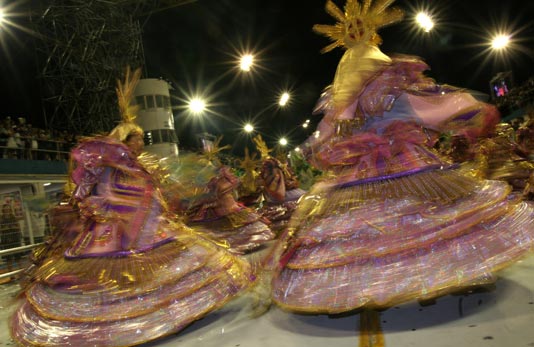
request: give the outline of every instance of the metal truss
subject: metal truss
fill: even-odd
[[[39,80],[42,85],[43,108],[45,116],[45,126],[50,129],[66,130],[74,134],[85,135],[108,131],[114,127],[119,119],[118,109],[115,91],[116,80],[122,76],[127,65],[135,68],[144,65],[144,57],[140,19],[156,11],[184,4],[192,1],[188,0],[163,1],[149,0],[51,0],[47,1],[33,1],[31,18],[34,29],[38,35],[37,51],[40,68]]]

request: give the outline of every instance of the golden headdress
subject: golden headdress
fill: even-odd
[[[270,153],[272,150],[271,148],[270,150],[260,134],[259,134],[253,138],[253,141],[256,145],[257,149],[260,153],[262,161],[270,157]]]
[[[241,179],[243,187],[249,192],[253,192],[257,190],[256,183],[256,179],[259,174],[256,170],[260,166],[260,161],[256,159],[256,153],[251,154],[250,156],[248,147],[245,147],[245,155],[243,160],[240,159],[236,159],[236,165],[240,167],[240,168],[244,170],[244,174]]]
[[[326,11],[339,22],[334,25],[316,25],[312,28],[318,33],[328,37],[334,42],[322,49],[322,53],[330,51],[337,47],[345,47],[346,51],[340,60],[332,86],[330,107],[338,119],[356,119],[359,125],[364,118],[359,109],[353,110],[349,109],[368,81],[386,66],[391,63],[391,59],[377,48],[381,41],[376,30],[399,21],[403,18],[403,12],[397,8],[388,8],[396,0],[362,0],[362,4],[357,0],[347,0],[345,7],[345,12],[341,11],[331,0],[327,0]]]
[[[202,153],[203,158],[206,162],[206,164],[212,164],[216,166],[221,166],[221,163],[218,157],[219,152],[223,151],[224,150],[229,149],[232,147],[229,145],[227,145],[220,147],[219,146],[223,136],[219,136],[213,143],[210,147],[205,149],[203,155]]]
[[[130,67],[128,66],[125,73],[124,81],[117,80],[117,85],[116,90],[119,108],[122,120],[110,133],[109,136],[122,142],[125,141],[130,134],[135,133],[143,135],[143,129],[137,125],[134,121],[136,117],[139,106],[131,104],[134,92],[141,75],[141,67],[132,72]]]
[[[242,169],[246,172],[253,172],[259,165],[259,160],[256,159],[256,153],[252,153],[252,155],[250,155],[248,147],[245,147],[244,152],[244,158],[243,160],[239,159],[236,159],[235,164],[236,162],[236,166],[240,167]]]
[[[334,42],[322,49],[323,53],[328,52],[337,47],[344,47],[349,48],[358,43],[362,42],[366,42],[377,45],[381,43],[381,39],[377,33],[378,29],[397,22],[403,18],[403,12],[397,8],[387,8],[396,0],[363,0],[361,4],[358,0],[347,0],[344,8],[344,12],[334,3],[330,0],[326,1],[326,12],[339,22],[334,25],[324,25],[318,24],[313,27],[314,31],[327,37],[334,41]]]

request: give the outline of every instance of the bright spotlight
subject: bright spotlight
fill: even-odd
[[[506,48],[510,42],[510,36],[501,34],[499,35],[497,35],[491,42],[491,47],[494,49],[498,49],[498,50]]]
[[[303,128],[306,128],[310,125],[308,124],[310,123],[306,122],[302,124]]]
[[[279,102],[280,107],[281,106],[285,106],[288,102],[290,97],[289,93],[285,92],[281,95]]]
[[[286,138],[282,138],[279,140],[279,144],[282,146],[285,146],[289,143],[288,142]]]
[[[190,99],[189,106],[190,111],[196,114],[202,113],[205,109],[206,108],[206,104],[204,100],[197,98],[195,98],[191,100]]]
[[[300,147],[295,147],[294,151],[296,152],[300,152],[301,151]]]
[[[5,14],[4,9],[0,8],[0,24],[2,24],[3,23],[5,18]]]
[[[247,54],[243,56],[242,56],[240,60],[240,69],[243,71],[250,71],[253,64],[254,58],[251,54]]]
[[[416,21],[419,26],[426,32],[428,32],[434,27],[434,23],[431,17],[427,14],[423,12],[419,12],[416,16]]]
[[[254,128],[252,124],[248,123],[246,125],[245,123],[244,130],[245,132],[250,133],[254,131]]]

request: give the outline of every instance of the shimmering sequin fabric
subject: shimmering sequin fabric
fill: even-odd
[[[423,64],[416,58],[403,57],[400,61],[396,60],[369,79],[349,108],[341,112],[322,98],[322,110],[325,115],[318,127],[319,133],[308,140],[304,147],[311,161],[326,172],[325,179],[317,184],[304,196],[267,264],[275,268],[272,295],[277,304],[289,310],[318,313],[338,313],[361,308],[382,308],[414,299],[428,299],[470,286],[495,281],[494,272],[513,263],[534,248],[534,208],[511,193],[511,189],[505,182],[481,180],[464,176],[450,163],[440,157],[432,148],[435,131],[442,129],[473,136],[496,121],[495,109],[476,100],[465,91],[436,85],[421,74]],[[367,49],[363,46],[357,49],[371,64],[376,46]]]
[[[187,211],[187,224],[217,242],[226,246],[232,253],[242,254],[258,248],[275,238],[275,234],[270,229],[270,221],[235,200],[235,191],[239,183],[238,178],[230,172],[228,167],[222,166],[217,173],[207,184],[207,193],[196,198],[194,203]]]
[[[127,147],[107,138],[94,138],[83,143],[71,153],[78,164],[72,176],[77,188],[72,197],[78,201],[77,207],[58,207],[55,220],[55,237],[38,256],[22,303],[11,319],[12,335],[17,343],[24,346],[129,346],[143,343],[177,331],[227,302],[248,287],[253,280],[248,264],[236,258],[220,247],[197,234],[169,214],[159,192],[158,183],[130,153]]]

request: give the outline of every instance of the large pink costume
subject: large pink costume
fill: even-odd
[[[318,127],[319,138],[311,137],[306,144],[311,161],[331,177],[315,184],[301,200],[284,235],[280,237],[269,265],[275,269],[272,292],[274,302],[290,310],[319,313],[337,313],[360,308],[385,307],[412,299],[429,299],[464,287],[495,281],[494,272],[518,260],[534,247],[534,207],[509,194],[512,190],[505,182],[477,180],[463,176],[432,149],[436,132],[445,130],[473,136],[485,126],[494,125],[498,118],[496,110],[489,105],[481,103],[464,91],[438,85],[423,75],[426,65],[415,57],[390,58],[382,53],[372,41],[363,40],[352,44],[340,62],[332,88],[325,94],[319,106],[325,115]],[[359,16],[348,17],[346,25],[333,28],[331,38],[341,28],[348,28],[350,38],[366,33]],[[339,19],[344,13],[330,9]]]
[[[77,165],[72,175],[76,188],[72,196],[80,211],[69,221],[68,213],[57,226],[69,229],[55,231],[66,236],[57,238],[57,247],[53,247],[32,273],[31,281],[26,289],[24,302],[12,317],[12,336],[19,345],[60,346],[131,346],[179,331],[188,324],[221,306],[248,286],[253,280],[248,264],[234,257],[220,247],[198,235],[168,213],[155,179],[122,142],[106,137],[96,137],[82,142],[71,154]],[[72,233],[78,234],[72,243],[61,245],[61,241],[72,240]]]

